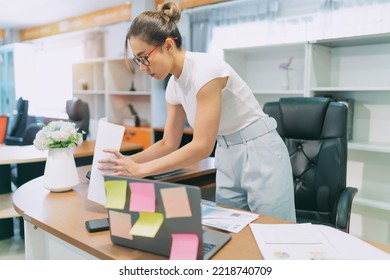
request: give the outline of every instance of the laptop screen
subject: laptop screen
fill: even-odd
[[[199,187],[142,179],[112,176],[105,176],[106,206],[110,224],[110,233],[111,241],[115,244],[146,251],[169,257],[171,259],[203,259],[203,232],[201,222],[201,193]]]

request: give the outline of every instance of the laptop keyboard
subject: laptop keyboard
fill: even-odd
[[[204,255],[205,255],[216,246],[215,244],[207,243],[203,243],[203,249]]]

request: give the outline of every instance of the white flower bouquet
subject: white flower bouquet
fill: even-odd
[[[52,121],[46,125],[37,133],[35,138],[32,144],[39,150],[45,150],[53,148],[59,148],[74,147],[80,145],[83,141],[83,132],[78,132],[78,129],[74,123],[63,121]]]

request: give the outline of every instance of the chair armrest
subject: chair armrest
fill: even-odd
[[[11,136],[6,136],[4,143],[7,145],[17,146],[21,146],[23,141],[23,138],[19,137]]]
[[[357,188],[349,187],[347,187],[342,193],[338,202],[337,208],[336,223],[336,228],[337,228],[347,233],[349,233],[350,216],[351,212],[352,202],[354,197],[357,192]]]

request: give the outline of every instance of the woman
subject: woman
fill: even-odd
[[[134,55],[133,60],[140,70],[146,72],[152,77],[161,80],[172,74],[167,86],[166,93],[167,116],[163,138],[147,149],[137,154],[127,157],[115,150],[104,150],[116,156],[100,161],[102,170],[111,170],[113,175],[128,176],[140,178],[170,171],[192,164],[209,156],[214,148],[215,140],[218,142],[215,155],[216,172],[216,203],[248,210],[295,222],[294,194],[291,167],[287,150],[284,143],[276,131],[276,121],[264,113],[248,86],[227,63],[208,54],[185,51],[182,47],[182,38],[176,24],[180,18],[181,13],[173,1],[162,5],[159,12],[147,11],[134,18],[127,34],[125,43],[126,53],[130,47]],[[186,119],[193,129],[193,140],[179,149]]]

